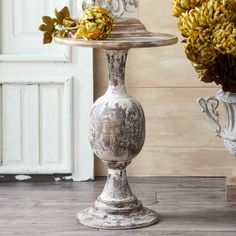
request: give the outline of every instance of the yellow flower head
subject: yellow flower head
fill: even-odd
[[[195,32],[190,36],[187,39],[185,46],[185,52],[188,59],[197,64],[204,64],[209,65],[213,63],[218,54],[211,42],[211,30],[207,29],[201,32]]]
[[[197,31],[201,30],[202,25],[201,27],[199,20],[199,15],[200,17],[199,10],[197,9],[191,9],[191,10],[180,15],[178,23],[178,27],[181,33],[184,37],[188,37],[194,32],[192,31]]]
[[[215,47],[220,53],[225,54],[230,54],[234,56],[236,56],[236,24],[228,22],[226,22],[222,24],[218,24],[213,34],[213,43]]]
[[[221,84],[224,91],[236,92],[236,14],[236,0],[177,0],[173,0],[173,4],[172,15],[179,17],[178,27],[182,35],[186,38],[184,41],[185,51],[187,58],[191,61],[193,66],[201,78],[202,81],[207,83],[214,82],[217,84]]]
[[[236,1],[234,0],[210,0],[207,2],[202,4],[202,5],[199,9],[199,23],[206,26],[210,28],[214,28],[217,23],[222,23],[226,22],[233,21],[236,19]]]
[[[207,0],[173,0],[172,9],[172,15],[178,17],[183,13],[190,10],[195,8],[196,7],[201,6],[203,2],[207,2]]]
[[[103,8],[99,6],[94,6],[85,10],[85,11],[82,17],[79,21],[79,29],[76,34],[76,39],[83,37],[83,38],[88,40],[93,39],[91,40],[105,39],[109,37],[112,31],[113,19],[109,10],[105,8]]]

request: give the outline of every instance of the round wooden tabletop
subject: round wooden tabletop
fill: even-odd
[[[129,34],[122,34],[124,35],[115,34],[110,38],[103,40],[88,40],[82,39],[76,40],[73,38],[65,38],[55,37],[54,40],[56,43],[66,45],[84,47],[98,48],[105,49],[123,49],[138,48],[153,47],[157,47],[171,45],[177,43],[178,39],[175,35],[169,34],[155,33],[151,33],[149,34],[143,34],[139,35]]]

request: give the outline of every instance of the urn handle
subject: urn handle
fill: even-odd
[[[219,106],[219,101],[215,96],[204,99],[205,98],[199,98],[197,101],[197,103],[201,106],[203,114],[204,113],[206,113],[207,117],[213,122],[216,127],[215,133],[216,131],[216,137],[222,138],[221,137],[221,131],[222,129],[220,124],[219,113],[217,110],[217,109]]]

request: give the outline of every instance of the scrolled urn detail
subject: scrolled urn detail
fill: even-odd
[[[123,16],[125,12],[131,13],[136,11],[138,7],[139,3],[139,0],[78,0],[78,7],[80,10],[84,10],[89,7],[95,5],[99,5],[103,7],[109,8],[111,12],[114,17],[119,18]]]
[[[218,91],[216,95],[216,97],[211,97],[206,99],[202,98],[198,98],[198,104],[201,106],[202,110],[215,125],[216,127],[216,136],[222,138],[224,141],[225,148],[233,155],[236,156],[236,93]],[[220,124],[220,117],[219,113],[217,110],[220,100],[223,104],[226,112],[227,120],[226,118],[226,123],[224,128],[223,130]]]

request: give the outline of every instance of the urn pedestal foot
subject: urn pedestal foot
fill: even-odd
[[[158,222],[158,214],[150,209],[144,208],[138,212],[130,214],[117,214],[119,215],[103,212],[98,211],[100,210],[96,210],[92,207],[87,209],[83,210],[77,214],[77,217],[80,223],[86,226],[94,228],[107,229],[121,230],[124,229],[132,229],[150,226]]]
[[[144,208],[142,204],[132,192],[129,186],[128,182],[125,168],[128,163],[107,163],[109,167],[107,180],[103,191],[100,195],[95,202],[93,207],[80,211],[77,215],[78,221],[83,225],[95,228],[110,229],[131,229],[145,227],[153,224],[159,221],[159,217],[156,212],[146,208]]]

